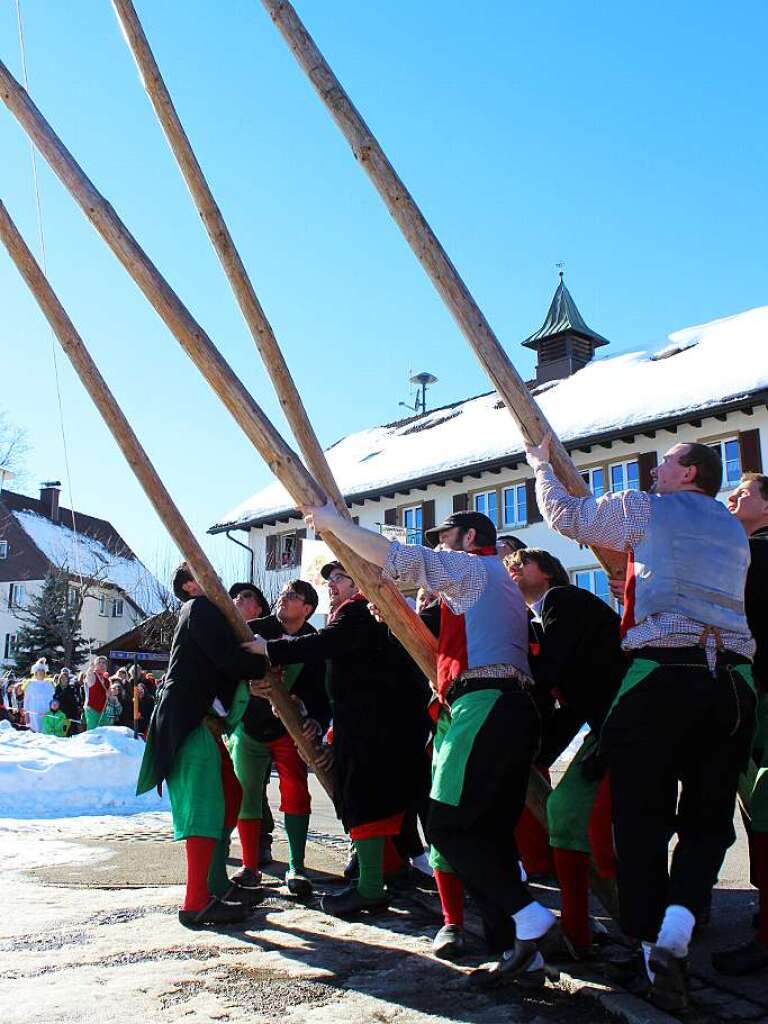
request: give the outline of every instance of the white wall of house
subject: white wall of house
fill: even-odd
[[[434,485],[405,494],[353,506],[351,511],[363,526],[378,530],[385,521],[385,509],[398,508],[398,525],[404,525],[405,510],[429,500],[435,501],[435,522],[439,523],[453,511],[453,496],[460,493],[469,493],[469,507],[474,509],[476,496],[491,492],[496,494],[497,526],[500,533],[515,533],[530,547],[545,548],[561,560],[574,581],[582,585],[588,582],[584,576],[576,577],[577,572],[600,569],[591,551],[554,533],[542,522],[526,525],[504,521],[504,491],[533,477],[526,463],[520,463],[515,470],[505,469],[498,473],[485,472],[478,477],[465,476],[460,483],[452,481],[443,486]],[[659,462],[667,450],[679,442],[724,443],[738,439],[739,433],[759,429],[763,471],[768,470],[768,409],[760,405],[750,416],[743,412],[730,413],[725,420],[702,418],[700,426],[682,425],[675,431],[658,429],[653,438],[639,433],[631,444],[616,440],[610,445],[594,445],[590,451],[574,450],[572,456],[579,470],[602,470],[605,489],[609,491],[612,469],[622,466],[626,480],[627,463],[633,463],[639,455],[654,451]],[[298,575],[298,565],[271,571],[266,568],[266,538],[271,535],[285,535],[302,528],[303,524],[298,518],[287,523],[250,529],[248,541],[254,551],[257,580],[269,596],[276,594],[284,582]],[[720,498],[724,500],[743,469],[737,459],[723,468],[730,471],[730,479],[725,479]],[[588,581],[599,588],[605,587],[599,574]],[[738,452],[738,445],[728,447],[726,454]]]
[[[130,630],[144,617],[117,590],[106,588],[96,588],[84,601],[81,616],[81,633],[85,639],[94,638],[94,649]],[[22,623],[14,607],[10,606],[10,588],[23,586],[25,604],[42,589],[43,580],[26,581],[22,584],[0,583],[0,670],[15,666],[13,656],[5,656],[12,649],[7,637],[14,637]],[[18,590],[14,589],[14,598],[18,598]]]

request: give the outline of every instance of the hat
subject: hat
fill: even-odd
[[[258,594],[260,589],[255,584],[244,582],[237,582],[230,587],[228,592],[230,597],[234,600],[242,591],[252,591]]]
[[[334,570],[340,571],[345,575],[349,575],[347,571],[339,560],[335,560],[328,563],[321,568],[320,573],[324,580],[328,581],[331,574]]]
[[[41,658],[32,665],[31,671],[33,674],[38,671],[40,671],[47,674],[49,670],[47,662],[45,658]]]
[[[466,530],[474,528],[480,536],[482,543],[488,545],[494,545],[496,541],[496,529],[490,518],[479,512],[469,511],[451,513],[442,523],[424,532],[425,541],[431,547],[435,547],[438,542],[440,532],[456,527]]]

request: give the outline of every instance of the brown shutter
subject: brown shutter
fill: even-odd
[[[425,532],[435,526],[435,500],[427,500],[422,503],[422,529]]]
[[[453,495],[453,512],[458,512],[467,511],[469,506],[469,495],[465,492]]]
[[[529,525],[537,522],[541,522],[543,518],[539,510],[536,499],[535,490],[535,479],[528,479],[525,481],[526,493],[526,520]]]
[[[762,462],[760,446],[760,438],[758,429],[739,432],[739,441],[742,472],[762,472]]]
[[[397,526],[398,524],[398,511],[396,507],[394,508],[384,509],[384,525]]]
[[[295,559],[293,565],[300,565],[301,561],[301,555],[302,543],[307,537],[307,528],[303,528],[296,531]]]
[[[638,456],[639,472],[639,486],[642,491],[650,491],[653,481],[651,474],[651,470],[657,466],[657,451],[652,451],[643,453]]]
[[[268,535],[266,538],[265,570],[273,570],[277,569],[277,557],[278,535]]]
[[[356,525],[359,525],[359,516],[352,516],[352,523]]]

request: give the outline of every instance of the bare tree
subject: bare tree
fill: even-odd
[[[24,463],[30,449],[26,430],[15,426],[4,411],[0,411],[0,470],[6,470],[13,473],[16,480],[16,486],[23,480]]]

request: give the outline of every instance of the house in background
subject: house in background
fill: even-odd
[[[768,306],[672,333],[664,348],[594,357],[610,343],[587,325],[561,278],[542,327],[521,344],[537,352],[536,377],[527,384],[596,497],[611,491],[650,488],[652,469],[673,443],[695,441],[717,448],[724,467],[722,497],[734,486],[743,470],[761,471],[768,459]],[[397,526],[408,542],[420,542],[424,531],[453,511],[473,508],[492,517],[500,533],[514,533],[530,547],[544,547],[562,560],[573,582],[610,601],[606,577],[589,550],[555,534],[541,522],[534,495],[532,474],[524,459],[522,437],[495,391],[402,420],[349,435],[327,449],[328,462],[357,522],[374,530]],[[300,515],[284,488],[276,481],[231,510],[208,532],[245,531],[259,575],[273,590],[297,571],[305,529]]]
[[[3,489],[0,481],[0,668],[12,667],[17,630],[22,623],[18,613],[41,588],[44,578],[52,568],[65,569],[69,578],[69,591],[73,603],[79,603],[82,595],[81,632],[84,639],[93,639],[94,649],[125,632],[150,615],[162,610],[162,588],[108,521],[59,506],[60,486],[58,482],[43,483],[38,499]]]

